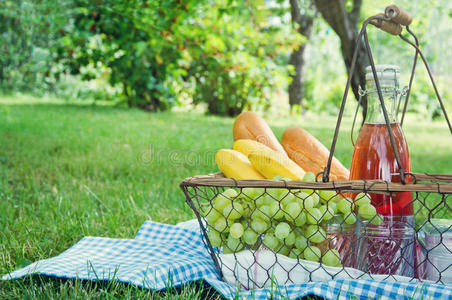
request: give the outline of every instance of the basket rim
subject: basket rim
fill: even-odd
[[[221,173],[211,173],[211,174],[192,176],[184,179],[180,185],[182,188],[191,186],[232,187],[242,188],[244,187],[267,188],[309,189],[354,191],[359,192],[367,191],[372,192],[429,192],[447,194],[452,194],[452,175],[446,174],[412,173],[416,181],[404,184],[388,182],[383,180],[358,180],[322,182],[292,181],[264,179],[241,179],[227,178]],[[419,182],[421,181],[430,181],[428,182]]]

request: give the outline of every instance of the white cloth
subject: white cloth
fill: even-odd
[[[370,275],[353,268],[331,267],[323,265],[319,263],[305,260],[296,260],[280,254],[276,254],[270,250],[260,249],[256,251],[246,250],[237,253],[229,254],[220,254],[221,266],[224,278],[230,283],[248,289],[267,287],[284,284],[299,284],[311,281],[320,281],[344,279],[372,279],[378,281],[384,280],[392,282],[399,281],[409,282],[413,280],[408,277],[393,275]]]

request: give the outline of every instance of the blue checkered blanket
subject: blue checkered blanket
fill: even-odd
[[[202,280],[210,285],[228,299],[241,298],[268,299],[272,294],[274,298],[283,298],[294,299],[308,295],[315,295],[328,299],[367,299],[371,298],[388,299],[411,299],[416,298],[431,299],[452,299],[452,286],[426,283],[391,282],[364,280],[335,280],[294,285],[276,286],[272,289],[239,290],[231,284],[223,282],[219,277],[211,258],[202,242],[198,224],[194,220],[176,225],[170,225],[148,221],[144,223],[137,234],[135,239],[120,239],[96,237],[85,237],[72,247],[56,257],[35,262],[26,267],[3,276],[4,280],[20,278],[32,274],[38,274],[66,278],[74,278],[90,280],[116,280],[151,289],[160,290],[164,289],[170,285],[175,286]]]

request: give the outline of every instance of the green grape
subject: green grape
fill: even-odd
[[[235,238],[230,235],[229,236],[227,239],[227,243],[226,244],[227,248],[233,252],[237,252],[243,249],[244,246],[240,239]]]
[[[294,194],[295,196],[302,191],[300,190],[302,189],[290,189],[290,193]]]
[[[220,247],[222,242],[221,236],[220,235],[217,231],[213,230],[212,230],[207,233],[207,234],[209,241],[212,247]]]
[[[248,229],[244,231],[242,238],[246,244],[250,245],[254,245],[257,241],[258,240],[258,236],[256,232],[255,233],[252,229]]]
[[[306,214],[303,210],[295,219],[295,225],[300,227],[304,225],[306,222]]]
[[[240,222],[241,225],[243,226],[244,230],[248,230],[246,229],[250,228],[249,221],[249,219],[242,219]]]
[[[278,176],[274,176],[272,180],[288,181],[292,181],[292,179],[287,177],[282,177],[284,176],[276,175]]]
[[[282,246],[278,249],[277,253],[281,254],[285,256],[288,256],[290,252],[291,249],[287,246],[284,245]]]
[[[303,252],[304,258],[311,261],[318,262],[320,261],[321,254],[321,250],[318,247],[314,246],[308,246]]]
[[[286,189],[268,188],[267,191],[268,196],[269,196],[274,200],[279,200],[281,197],[286,191]]]
[[[259,196],[259,197],[255,199],[255,206],[260,207],[261,207],[267,204],[270,197],[267,195],[262,195],[264,196]]]
[[[281,204],[284,208],[285,207],[291,203],[296,202],[296,198],[294,194],[289,192],[286,192],[288,193],[282,195],[281,198]]]
[[[222,194],[232,200],[233,199],[237,197],[238,195],[237,191],[233,189],[229,188],[230,189],[225,190]]]
[[[308,240],[314,243],[319,243],[323,242],[326,238],[326,233],[324,229],[316,225],[310,225],[308,226],[307,227],[305,233]]]
[[[318,192],[320,196],[322,202],[334,201],[336,202],[340,201],[341,198],[340,197],[335,191],[331,190],[319,190]]]
[[[291,202],[286,206],[284,207],[285,217],[287,220],[292,222],[297,218],[295,217],[299,216],[302,211],[302,209],[298,203],[296,202]]]
[[[311,208],[307,213],[307,223],[310,224],[317,224],[321,222],[322,218],[322,212],[317,208]]]
[[[297,200],[298,204],[299,202],[301,206],[307,209],[314,207],[319,203],[319,199],[318,195],[313,191],[315,190],[303,190],[297,194],[298,199]]]
[[[359,207],[358,212],[359,215],[364,219],[370,220],[371,219],[377,214],[376,210],[374,206],[370,204],[366,204]]]
[[[243,217],[249,217],[252,213],[252,212],[256,210],[256,208],[253,202],[247,202],[243,204]]]
[[[316,207],[319,203],[320,202],[319,197],[316,193],[312,193],[310,196],[313,200],[314,207]]]
[[[215,230],[216,230],[221,233],[223,232],[227,232],[229,231],[228,224],[227,220],[224,218],[220,218],[215,222],[213,226]]]
[[[234,252],[232,250],[225,246],[224,248],[223,246],[223,253],[226,254],[230,254]]]
[[[278,224],[275,229],[275,235],[278,239],[282,240],[288,236],[291,230],[291,229],[290,225],[284,222],[282,222]]]
[[[322,216],[322,220],[329,220],[333,218],[334,216],[334,212],[329,205],[327,208],[327,205],[321,205],[319,208],[320,213],[321,211]]]
[[[259,218],[264,220],[268,220],[270,217],[271,216],[270,211],[270,207],[266,205],[256,208],[255,211],[252,212],[251,217],[254,218]]]
[[[303,251],[305,248],[309,246],[308,240],[305,236],[301,235],[298,235],[296,238],[295,243],[295,247],[298,249]]]
[[[244,212],[243,206],[239,203],[238,202],[234,202],[225,206],[223,210],[223,215],[228,219],[234,220],[239,218],[242,217],[242,216]]]
[[[289,246],[290,246],[294,245],[296,238],[295,232],[293,231],[291,231],[287,237],[283,240],[284,245]]]
[[[302,259],[304,258],[303,253],[304,250],[303,250],[296,248],[292,248],[290,251],[289,257],[296,259]]]
[[[244,228],[242,224],[238,223],[235,223],[231,225],[230,230],[230,235],[234,238],[238,239],[242,236],[244,232]]]
[[[278,201],[279,203],[279,199],[278,198],[274,198],[274,197],[268,194],[265,195],[266,201],[266,203],[264,204],[268,205],[275,201]]]
[[[280,207],[280,203],[277,201],[272,201],[269,206],[269,211],[268,209],[269,215],[270,217],[275,219],[278,220],[283,218],[284,217],[284,213],[282,209]]]
[[[270,226],[270,224],[266,222],[262,219],[258,218],[256,218],[252,220],[250,226],[251,224],[251,227],[255,232],[262,233],[266,231]]]
[[[309,189],[301,189],[297,191],[299,192],[297,193],[304,193],[310,195],[315,192],[313,191],[315,190]]]
[[[280,243],[278,239],[276,238],[274,234],[270,233],[267,233],[264,238],[263,241],[264,245],[269,249],[275,250],[279,247]]]
[[[359,207],[365,205],[365,204],[369,204],[371,203],[371,199],[364,193],[358,193],[360,194],[356,195],[354,202],[355,205]]]
[[[383,217],[382,216],[377,214],[377,215],[374,216],[370,221],[371,224],[373,225],[377,225],[377,226],[382,224],[384,221]]]
[[[335,267],[339,265],[340,263],[340,256],[339,252],[335,249],[329,249],[323,254],[322,259],[322,264],[326,264],[324,265]]]
[[[314,200],[309,194],[303,193],[299,193],[298,196],[297,201],[303,209],[309,210],[313,208],[315,203],[314,204]]]
[[[208,224],[214,224],[221,216],[221,214],[213,208],[211,208],[209,212],[205,215],[205,218]]]
[[[337,204],[336,202],[328,201],[330,202],[326,202],[326,204],[328,208],[329,211],[330,209],[333,213],[333,215],[336,214],[338,209],[337,208]]]
[[[306,172],[303,178],[303,181],[307,181],[314,182],[316,181],[316,177],[314,173],[310,172]]]
[[[258,188],[242,188],[242,194],[248,198],[248,199],[252,199],[262,194],[263,190]]]
[[[213,207],[217,210],[221,212],[227,205],[231,203],[231,200],[227,198],[227,197],[222,194],[220,194],[215,198],[214,202]]]
[[[346,215],[347,214],[350,212],[354,211],[354,205],[351,199],[349,198],[344,198],[340,200],[337,205],[337,209],[341,212]]]
[[[241,193],[245,198],[252,199],[256,196],[255,193],[255,189],[253,188],[242,188],[241,191]]]
[[[350,225],[355,224],[356,220],[356,217],[354,213],[353,212],[349,212],[349,213],[344,215],[344,221],[345,223]]]

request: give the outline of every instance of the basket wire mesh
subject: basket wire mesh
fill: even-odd
[[[401,117],[403,123],[418,57],[422,60],[427,71],[451,133],[452,127],[427,62],[419,47],[418,39],[410,29],[411,15],[393,5],[386,8],[385,13],[373,16],[364,21],[359,33],[328,159],[320,182],[276,180],[242,180],[226,178],[220,174],[203,175],[185,179],[181,184],[188,204],[194,212],[199,222],[205,244],[222,279],[248,289],[259,288],[275,284],[291,284],[330,279],[367,279],[401,281],[428,281],[438,283],[452,283],[452,175],[410,173],[402,168],[381,91],[366,31],[367,25],[371,24],[391,34],[397,35],[416,50],[412,70]],[[354,72],[360,42],[363,37],[383,113],[400,175],[400,183],[377,180],[329,181],[329,174],[348,92]],[[404,192],[410,201],[403,207],[396,207],[401,202],[393,201],[394,211],[388,214],[374,199],[381,196],[390,200],[396,197]],[[407,205],[414,207],[413,214],[404,214]],[[415,42],[401,34],[403,26]]]
[[[437,181],[435,176],[420,174],[412,175],[425,180],[403,185],[376,180],[364,181],[331,182],[327,183],[277,180],[237,180],[223,177],[220,173],[188,178],[181,185],[188,203],[198,218],[205,243],[222,278],[246,288],[260,288],[273,284],[293,284],[311,281],[334,279],[367,279],[401,281],[429,281],[439,283],[452,283],[452,202],[451,198],[452,184]],[[403,215],[388,217],[377,214],[360,216],[358,205],[348,202],[347,198],[358,194],[354,203],[359,203],[359,198],[368,203],[373,195],[382,193],[388,195],[405,191],[412,194],[416,219],[406,221]],[[276,230],[282,223],[287,224],[289,233],[279,237]],[[232,234],[233,226],[240,227]]]

